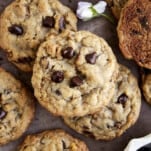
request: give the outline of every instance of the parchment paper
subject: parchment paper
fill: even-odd
[[[82,136],[66,126],[63,122],[61,118],[52,115],[38,104],[37,102],[36,105],[36,113],[35,117],[33,121],[26,132],[21,138],[6,145],[0,147],[0,151],[14,151],[18,148],[17,147],[23,140],[27,134],[35,133],[40,132],[44,130],[60,128],[63,129],[75,137],[79,138],[84,141],[85,141],[91,151],[123,151],[129,140],[135,137],[140,137],[145,135],[149,133],[151,133],[151,106],[144,101],[144,99],[142,99],[142,106],[140,116],[136,124],[129,129],[120,137],[108,142],[109,141],[96,141],[93,139],[86,137]],[[137,65],[133,61],[129,61],[125,59],[124,58],[119,50],[118,46],[118,42],[116,32],[116,25],[114,25],[105,19],[101,17],[99,17],[86,22],[78,21],[78,26],[79,30],[87,30],[92,32],[102,37],[107,40],[107,41],[112,48],[117,57],[117,58],[120,63],[125,65],[129,67],[138,79],[139,80],[140,78]],[[5,54],[0,49],[0,65],[6,69],[7,70],[13,73],[16,77],[29,86],[29,90],[32,91],[30,80],[31,74],[29,74],[19,71],[17,68],[7,61]],[[61,0],[62,3],[68,6],[73,10],[75,11],[77,7],[77,4],[79,0]],[[13,0],[0,0],[0,13],[9,3]],[[91,0],[94,4],[98,0]]]

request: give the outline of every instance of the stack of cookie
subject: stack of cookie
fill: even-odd
[[[97,139],[109,140],[121,135],[124,131],[136,122],[139,114],[141,103],[141,95],[136,80],[129,69],[118,64],[111,49],[103,39],[87,31],[81,31],[75,32],[67,30],[58,35],[50,35],[39,47],[33,70],[32,83],[36,97],[42,106],[55,115],[62,116],[67,124],[75,130],[80,133],[91,136]]]
[[[48,35],[56,35],[67,29],[75,31],[77,28],[76,26],[77,20],[75,16],[70,9],[62,5],[59,1],[55,0],[56,1],[50,0],[46,1],[42,0],[16,0],[9,5],[4,11],[1,15],[0,20],[0,45],[7,53],[9,61],[13,63],[20,69],[26,72],[32,71],[33,65],[36,55],[37,50],[40,44],[45,40]],[[34,101],[35,100],[33,96],[24,86],[21,82],[15,79],[11,74],[0,68],[0,84],[1,82],[0,91],[0,145],[3,145],[18,138],[22,136],[33,119],[35,110]],[[74,138],[62,130],[53,130],[51,131],[46,131],[42,133],[32,136],[28,136],[23,143],[18,149],[22,151],[25,150],[27,151],[32,150],[37,150],[41,149],[46,150],[57,150],[61,151],[65,150],[80,151],[88,151],[88,149],[84,142]]]
[[[87,31],[81,31],[75,32],[67,30],[57,36],[55,35],[48,36],[46,41],[41,44],[38,50],[33,70],[32,83],[36,97],[41,105],[45,107],[49,111],[55,115],[62,116],[67,124],[76,131],[85,135],[98,139],[109,140],[121,135],[125,130],[135,123],[139,115],[141,103],[141,96],[136,79],[132,74],[129,69],[117,63],[114,55],[111,49],[103,39]]]
[[[42,106],[55,115],[63,117],[66,123],[76,131],[85,135],[91,136],[97,139],[109,140],[121,135],[123,132],[136,122],[139,114],[141,102],[141,97],[137,82],[130,70],[123,66],[118,64],[116,58],[111,49],[105,40],[87,31],[76,31],[77,29],[76,25],[77,21],[76,17],[70,9],[63,5],[58,1],[49,0],[45,1],[41,0],[16,0],[5,9],[0,19],[0,45],[8,53],[8,59],[20,69],[27,72],[33,70],[32,81],[32,85],[34,89],[34,95]],[[69,149],[76,151],[80,149],[78,145],[83,146],[80,151],[86,151],[88,150],[84,143],[81,145],[68,140],[68,136],[63,137],[63,133],[58,131],[53,133],[49,132],[43,133],[36,136],[28,136],[20,150],[31,150],[31,147],[36,149],[40,141],[43,148],[45,146],[47,147],[62,141],[60,150]],[[6,119],[8,114],[2,111]],[[21,90],[15,90],[19,93]]]

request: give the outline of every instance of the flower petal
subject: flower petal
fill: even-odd
[[[107,4],[105,1],[101,1],[99,2],[92,7],[100,14],[104,12],[106,8]]]
[[[78,8],[76,12],[78,18],[84,20],[91,19],[89,18],[93,17],[93,15],[90,9],[89,8],[93,5],[91,3],[85,2],[79,2],[78,4]]]
[[[79,2],[78,4],[78,8],[76,9],[79,9],[88,8],[92,6],[92,3],[86,2]]]

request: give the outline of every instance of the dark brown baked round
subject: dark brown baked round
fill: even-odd
[[[117,32],[118,30],[119,41],[119,45],[122,52],[126,58],[130,59],[134,59],[137,63],[140,66],[151,69],[151,1],[149,0],[129,0],[124,7],[121,13],[121,16],[118,25]]]

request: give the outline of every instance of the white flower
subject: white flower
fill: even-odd
[[[86,20],[87,20],[100,15],[100,14],[104,12],[107,4],[105,1],[99,1],[97,4],[93,5],[91,4],[93,3],[85,2],[79,2],[78,5],[77,11],[76,13],[79,19]]]

